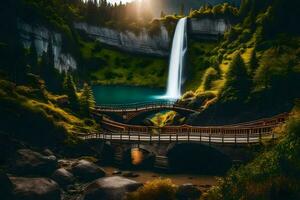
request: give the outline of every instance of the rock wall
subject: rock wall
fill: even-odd
[[[74,70],[77,68],[77,64],[75,60],[70,54],[62,52],[62,37],[60,33],[54,32],[42,26],[34,26],[21,22],[18,23],[18,28],[20,32],[23,43],[26,48],[29,48],[31,44],[32,38],[37,49],[37,53],[40,57],[41,56],[43,52],[47,52],[48,44],[49,41],[52,40],[54,56],[55,66],[60,72],[70,70],[70,69]]]
[[[144,28],[138,35],[130,31],[119,31],[109,28],[97,26],[92,26],[85,23],[74,23],[74,27],[78,30],[82,31],[92,38],[101,42],[105,44],[113,46],[128,52],[139,53],[150,55],[161,56],[168,56],[170,52],[172,39],[167,30],[164,26],[161,26],[158,34],[151,36]],[[210,19],[189,19],[189,33],[195,35],[204,37],[208,39],[213,39],[220,35],[223,35],[225,31],[229,29],[231,25],[223,19]],[[207,37],[208,34],[211,37]]]
[[[75,23],[74,25],[76,29],[83,31],[93,38],[103,43],[116,47],[125,51],[136,53],[140,53],[145,54],[159,56],[166,56],[169,54],[170,46],[170,38],[167,29],[162,25],[158,34],[152,36],[144,29],[139,33],[136,34],[130,31],[119,31],[108,28],[97,26],[91,26],[85,23]]]
[[[225,31],[226,31],[231,27],[230,23],[228,23],[223,19],[212,19],[207,18],[203,19],[190,19],[189,28],[189,32],[190,34],[199,35],[223,35]]]

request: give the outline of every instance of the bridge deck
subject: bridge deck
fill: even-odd
[[[102,133],[96,134],[86,135],[82,137],[85,140],[98,139],[111,141],[128,142],[151,142],[149,143],[158,142],[188,142],[212,143],[235,144],[252,144],[259,143],[265,140],[276,139],[276,134],[272,133],[261,135],[254,135],[244,136],[240,135],[235,137],[225,136],[226,135],[220,136],[212,136],[192,135],[194,134],[189,135],[188,133],[182,134],[170,135],[172,134],[166,135],[158,135],[156,136],[140,134],[136,133],[137,134],[111,133]]]

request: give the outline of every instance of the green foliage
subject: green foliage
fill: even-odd
[[[40,70],[40,74],[39,74],[43,80],[45,80],[46,87],[51,91],[52,91],[56,92],[61,91],[62,86],[61,85],[62,81],[62,77],[58,70],[55,68],[53,46],[51,38],[48,44],[47,51],[48,52],[43,52],[39,68]]]
[[[220,180],[219,184],[211,189],[205,199],[211,200],[228,199],[232,200],[245,199],[262,199],[266,200],[283,199],[295,200],[300,198],[300,158],[300,117],[298,111],[281,130],[277,130],[281,134],[281,138],[276,146],[271,147],[260,154],[257,158],[246,165],[241,167],[237,170],[232,170],[225,178]]]
[[[177,188],[176,187],[169,179],[156,179],[154,180],[146,183],[143,187],[139,188],[136,192],[129,193],[127,196],[126,200],[174,200],[177,198],[175,197]]]
[[[237,99],[243,100],[246,98],[250,91],[251,84],[251,80],[249,76],[247,68],[244,62],[239,53],[237,53],[234,57],[229,67],[229,69],[226,75],[226,82],[222,93],[221,94],[221,101],[227,102],[225,101],[239,100]]]
[[[61,144],[65,143],[72,144],[78,142],[74,133],[78,132],[83,133],[88,131],[88,129],[95,129],[94,125],[90,127],[86,125],[78,118],[59,107],[54,100],[54,96],[43,88],[43,82],[39,80],[37,76],[32,75],[30,78],[31,86],[17,86],[13,83],[5,80],[0,80],[0,127],[1,132],[6,133],[14,137],[36,145],[47,146],[55,144]]]
[[[214,68],[210,67],[211,68],[208,68],[205,72],[203,76],[202,84],[201,84],[203,88],[204,91],[207,90],[211,89],[212,85],[212,81],[216,80],[218,77],[218,73]]]
[[[90,77],[92,80],[92,84],[123,84],[130,85],[147,86],[164,87],[166,82],[167,76],[167,59],[163,58],[139,55],[135,55],[117,50],[98,43],[94,43],[92,42],[88,43],[82,42],[82,46],[81,50],[83,57],[85,66],[89,66],[88,70],[90,73]]]
[[[64,92],[67,94],[70,106],[70,108],[74,111],[79,111],[79,100],[76,91],[76,87],[74,83],[72,75],[68,74],[65,77],[63,85]]]
[[[222,3],[224,4],[219,4],[213,7],[208,5],[204,6],[202,6],[199,10],[195,10],[191,11],[189,17],[192,18],[207,18],[218,19],[220,18],[232,21],[233,22],[235,22],[237,20],[238,10],[236,7],[232,6],[227,3]]]
[[[84,84],[81,95],[80,96],[80,107],[81,113],[85,116],[90,116],[91,112],[91,108],[92,110],[95,106],[95,101],[91,87],[86,83],[84,83]]]

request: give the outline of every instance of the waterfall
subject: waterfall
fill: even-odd
[[[177,99],[180,98],[181,94],[182,76],[182,70],[184,66],[185,55],[187,50],[187,35],[186,31],[187,23],[187,18],[183,18],[178,21],[175,32],[173,40],[171,53],[169,65],[169,71],[167,89],[166,93],[165,98],[173,99]]]

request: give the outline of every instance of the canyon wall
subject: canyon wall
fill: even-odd
[[[48,50],[48,44],[51,39],[52,43],[54,56],[55,68],[56,68],[61,72],[63,71],[74,70],[77,68],[77,64],[75,60],[72,56],[72,55],[68,53],[62,52],[62,38],[61,34],[53,31],[51,31],[45,27],[41,26],[35,26],[31,25],[21,22],[18,23],[18,28],[20,32],[21,38],[25,47],[29,48],[33,40],[37,51],[37,55],[41,56],[43,52],[47,52]]]
[[[140,53],[148,55],[163,56],[168,56],[170,52],[171,47],[172,37],[164,26],[161,26],[159,31],[154,35],[150,35],[145,28],[139,33],[134,33],[130,31],[119,31],[109,28],[98,26],[92,26],[85,23],[74,23],[74,27],[88,35],[89,37],[99,41],[102,43],[115,47],[128,52],[136,53]],[[232,26],[223,19],[210,19],[207,18],[203,19],[189,19],[188,33],[202,37],[206,39],[216,39],[220,35],[224,35],[222,34]]]
[[[202,19],[190,19],[189,28],[189,32],[190,34],[199,35],[210,35],[212,36],[223,35],[225,31],[226,31],[231,27],[230,23],[226,22],[224,19],[213,19],[206,18]]]
[[[158,56],[165,56],[169,54],[170,44],[170,38],[167,29],[163,26],[161,26],[158,34],[152,35],[149,34],[146,29],[142,29],[139,33],[135,33],[131,31],[119,31],[112,29],[104,27],[98,26],[92,26],[85,23],[74,23],[75,29],[83,31],[91,37],[105,44],[113,46],[125,51],[135,53],[139,53]]]

